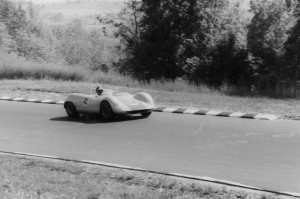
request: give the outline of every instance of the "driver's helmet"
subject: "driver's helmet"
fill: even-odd
[[[97,87],[96,89],[96,93],[100,96],[103,92],[103,88],[101,87]]]

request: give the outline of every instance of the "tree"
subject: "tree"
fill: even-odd
[[[251,0],[251,11],[255,14],[251,21],[247,38],[248,40],[248,49],[251,54],[250,63],[253,69],[253,75],[257,75],[256,84],[260,90],[270,90],[275,89],[276,85],[279,84],[279,79],[283,79],[285,68],[282,58],[284,53],[284,45],[288,37],[288,32],[294,22],[294,17],[287,7],[286,1],[282,0],[269,1],[265,0],[262,1],[258,0]]]
[[[143,0],[140,9],[132,9],[132,3],[129,10],[133,13],[137,10],[142,12],[141,20],[135,20],[135,16],[130,19],[135,23],[130,23],[135,26],[126,25],[126,29],[130,30],[129,39],[125,36],[121,35],[127,42],[129,56],[125,61],[126,69],[136,77],[143,80],[158,79],[162,78],[173,79],[182,75],[183,71],[181,67],[182,59],[185,59],[184,54],[186,49],[183,44],[183,41],[191,40],[195,37],[194,33],[199,24],[198,15],[198,1],[194,0],[190,1],[185,0],[175,1],[171,0],[163,1],[161,0],[157,1]]]
[[[121,38],[121,42],[119,46],[117,46],[117,49],[120,54],[123,54],[123,61],[121,61],[125,64],[121,64],[118,69],[121,73],[133,74],[132,68],[130,63],[133,58],[134,51],[137,47],[140,41],[140,36],[141,28],[140,23],[142,16],[141,6],[142,2],[141,1],[133,0],[128,0],[125,4],[121,11],[118,15],[118,19],[120,22],[118,25],[118,29],[116,33],[115,34],[116,37],[120,37]]]
[[[239,2],[235,3],[228,1],[221,1],[216,0],[203,3],[200,10],[201,21],[197,35],[199,35],[198,39],[190,43],[193,45],[190,57],[187,57],[184,67],[186,75],[190,81],[197,83],[203,83],[212,87],[219,88],[225,81],[227,84],[236,85],[245,80],[248,74],[246,42],[247,28],[249,20],[241,7]]]
[[[89,47],[88,36],[87,32],[83,29],[82,24],[79,20],[75,20],[69,24],[68,25],[65,30],[64,29],[63,35],[60,41],[59,48],[60,53],[62,54],[66,62],[71,65],[75,65],[83,63],[88,63],[88,49]]]
[[[120,26],[116,34],[118,34],[115,36],[120,36],[124,39],[123,42],[125,42],[130,46],[134,43],[139,40],[140,34],[140,21],[142,16],[141,7],[141,1],[133,0],[129,0],[129,1],[125,3],[125,6],[118,15],[118,18],[121,22]]]
[[[91,31],[91,32],[89,36],[90,44],[91,44],[89,50],[89,64],[92,71],[100,70],[104,72],[108,72],[109,68],[107,65],[107,61],[108,57],[103,55],[107,55],[105,54],[105,50],[107,50],[107,46],[105,46],[105,44],[104,40],[99,32],[95,30]]]
[[[14,39],[17,35],[18,30],[25,29],[26,29],[27,22],[26,19],[26,15],[25,11],[19,6],[17,9],[13,3],[6,0],[0,0],[0,21],[4,23],[5,23],[6,26],[9,34]]]
[[[46,46],[43,40],[40,36],[40,30],[43,28],[32,21],[27,19],[26,11],[22,9],[21,5],[17,6],[9,1],[4,0],[0,0],[0,20],[2,32],[2,42],[10,43],[5,45],[6,49],[5,51],[12,53],[12,52],[19,56],[25,57],[29,59],[42,60],[46,59],[47,55],[45,50]],[[29,3],[29,18],[36,18],[32,15],[34,14],[33,5]]]
[[[28,3],[28,7],[27,11],[29,20],[35,20],[35,19],[37,16],[38,15],[37,10],[32,2],[31,1]]]
[[[287,76],[291,78],[293,82],[293,84],[296,84],[300,79],[300,0],[298,0],[298,4],[296,5],[294,9],[291,9],[293,12],[297,20],[293,28],[289,31],[289,36],[285,44],[285,58],[286,62]]]
[[[6,52],[8,53],[13,52],[13,51],[15,44],[14,40],[12,40],[11,36],[9,34],[6,26],[5,23],[1,22],[0,23],[0,51]]]

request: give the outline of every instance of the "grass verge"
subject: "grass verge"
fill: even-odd
[[[268,199],[275,198],[280,198],[269,194],[242,191],[237,189],[235,190],[228,190],[221,186],[213,188],[211,185],[202,183],[198,181],[187,180],[155,174],[131,171],[73,162],[69,162],[21,156],[13,156],[5,154],[0,154],[0,198],[9,198],[13,199],[26,198],[71,198],[90,199],[103,198],[107,199],[112,198],[116,199],[121,198],[125,199],[137,198],[146,199],[155,198],[159,199],[170,198],[186,199],[199,198],[243,198],[247,199],[262,198]]]

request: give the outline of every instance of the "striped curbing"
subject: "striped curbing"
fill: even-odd
[[[60,105],[64,104],[64,101],[59,101],[47,99],[41,100],[36,99],[32,98],[27,99],[22,97],[13,98],[8,96],[2,96],[4,97],[0,97],[0,100],[10,101],[23,102],[39,103],[50,104],[56,104]]]
[[[193,108],[173,107],[168,107],[158,106],[160,107],[155,107],[153,111],[156,112],[161,112],[172,113],[183,114],[204,115],[214,116],[225,117],[232,117],[250,119],[273,120],[279,119],[278,118],[278,117],[274,115],[266,114],[262,114],[246,113],[230,111],[221,111],[209,110]],[[47,99],[42,100],[34,99],[27,99],[20,97],[14,98],[7,96],[2,96],[4,97],[0,97],[0,100],[13,101],[28,102],[35,103],[52,104],[63,105],[64,101],[61,100],[59,101]]]
[[[199,176],[183,174],[179,173],[165,172],[152,170],[136,167],[129,166],[125,165],[102,162],[90,160],[80,160],[64,158],[56,156],[48,155],[44,155],[31,153],[21,152],[16,152],[0,151],[0,154],[17,155],[21,156],[25,156],[37,158],[41,158],[71,162],[76,162],[86,164],[101,166],[112,168],[128,170],[156,174],[180,178],[205,182],[212,183],[224,186],[239,188],[247,190],[251,190],[260,192],[264,193],[268,193],[277,195],[292,197],[296,198],[300,198],[300,193],[294,193],[283,191],[278,191],[267,189],[251,186],[235,182],[204,176]]]
[[[228,111],[220,111],[208,110],[192,108],[172,107],[165,107],[159,106],[161,107],[157,107],[152,111],[157,112],[161,112],[174,113],[185,114],[202,115],[206,115],[224,117],[232,117],[250,119],[258,119],[269,120],[273,120],[277,119],[277,116],[268,114],[261,114],[247,113]]]

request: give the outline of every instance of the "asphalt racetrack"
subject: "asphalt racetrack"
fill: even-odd
[[[136,117],[122,118],[112,122],[104,122],[100,120],[92,120],[84,118],[73,120],[67,118],[63,105],[55,105],[5,101],[0,101],[0,151],[30,153],[55,156],[68,159],[97,161],[130,166],[162,172],[169,172],[200,176],[205,176],[271,190],[283,192],[300,193],[300,121],[268,121],[233,118],[167,113],[154,113],[147,119]]]

